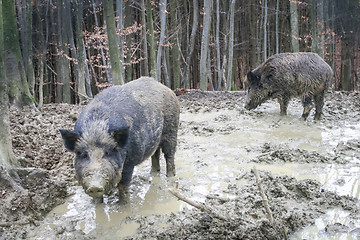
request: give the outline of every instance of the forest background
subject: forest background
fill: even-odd
[[[151,76],[173,89],[186,88],[199,88],[205,90],[237,90],[244,89],[243,79],[247,72],[275,53],[305,51],[318,53],[333,68],[335,75],[330,87],[334,90],[360,91],[360,0],[228,0],[224,1],[216,0],[103,0],[1,0],[2,10],[5,57],[5,71],[8,95],[11,104],[20,106],[35,103],[39,108],[45,103],[78,103],[91,98],[103,88],[113,84],[122,84],[142,76]]]

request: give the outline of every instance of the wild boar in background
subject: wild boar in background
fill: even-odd
[[[76,171],[77,178],[87,194],[95,198],[101,198],[104,194],[108,194],[111,189],[117,186],[121,188],[130,184],[134,167],[146,159],[152,156],[152,171],[160,171],[159,158],[161,148],[166,160],[167,176],[175,176],[174,154],[176,150],[180,108],[176,95],[169,88],[151,78],[143,77],[120,86],[114,86],[102,91],[83,109],[76,122],[73,131],[60,129],[65,147],[76,154],[74,166]]]
[[[316,53],[299,52],[297,53],[284,53],[276,54],[270,57],[262,64],[248,73],[245,80],[249,86],[248,91],[248,100],[245,105],[246,109],[250,110],[255,108],[269,99],[277,98],[280,105],[280,115],[286,115],[289,102],[292,97],[301,96],[304,109],[301,117],[306,120],[313,106],[312,100],[314,100],[316,110],[314,119],[319,121],[324,104],[324,95],[329,82],[332,78],[333,72],[330,66]]]

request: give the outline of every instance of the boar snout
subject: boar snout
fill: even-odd
[[[92,197],[96,198],[101,197],[104,195],[104,188],[100,186],[90,186],[86,191],[86,193]]]
[[[105,193],[106,195],[106,183],[105,179],[97,174],[96,174],[84,179],[83,186],[84,189],[86,193],[92,197],[97,198],[102,197]]]
[[[244,107],[246,110],[251,110],[252,108],[247,104],[245,104]]]

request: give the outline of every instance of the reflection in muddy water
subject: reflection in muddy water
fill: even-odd
[[[161,175],[155,176],[150,175],[150,161],[146,161],[136,168],[127,202],[122,202],[114,195],[108,197],[103,204],[94,204],[91,198],[84,193],[81,187],[76,187],[73,194],[64,205],[59,206],[52,211],[34,234],[38,236],[52,236],[53,230],[63,226],[87,233],[94,232],[96,236],[106,239],[119,238],[133,235],[140,224],[136,222],[127,221],[128,217],[137,215],[148,216],[155,214],[166,214],[190,207],[184,203],[176,200],[166,189],[174,186],[176,180],[189,191],[194,193],[191,198],[198,201],[203,201],[206,194],[213,193],[226,197],[231,197],[223,193],[242,171],[249,171],[254,165],[259,170],[265,170],[277,175],[285,175],[292,176],[300,180],[305,179],[315,179],[322,183],[325,188],[342,194],[360,198],[360,169],[359,158],[352,157],[349,162],[358,162],[357,164],[343,165],[331,163],[300,163],[296,162],[254,163],[250,161],[261,153],[263,145],[267,143],[280,144],[286,144],[291,148],[296,148],[323,153],[330,153],[339,142],[350,139],[349,134],[360,133],[360,124],[329,128],[323,124],[310,121],[305,122],[299,119],[301,109],[292,109],[288,116],[280,117],[277,110],[265,104],[260,110],[268,113],[256,118],[243,114],[235,110],[215,110],[197,113],[183,112],[181,116],[181,122],[176,159],[177,176],[171,180],[165,177],[165,166],[163,158]],[[336,234],[323,233],[325,225],[338,222],[349,225],[341,220],[351,221],[344,212],[337,210],[332,210],[323,217],[317,220],[315,225],[309,227],[295,234],[291,239],[353,239],[351,234],[346,233]]]
[[[359,239],[360,235],[360,221],[355,221],[349,218],[349,213],[340,209],[332,209],[315,221],[314,225],[309,226],[302,230],[297,232],[290,237],[290,240],[306,239],[329,240],[327,239],[338,240],[344,239],[351,240],[351,239],[355,240]]]

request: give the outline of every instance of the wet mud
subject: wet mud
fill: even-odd
[[[17,181],[27,191],[18,193],[2,183],[0,187],[0,239],[287,239],[320,239],[360,239],[360,94],[330,93],[326,96],[323,118],[319,121],[313,121],[313,111],[306,122],[300,119],[302,111],[301,101],[295,99],[291,101],[287,116],[280,117],[278,103],[270,100],[251,112],[243,108],[246,95],[242,92],[213,92],[189,91],[179,97],[181,108],[180,124],[176,159],[177,177],[166,178],[164,158],[161,159],[161,172],[157,176],[150,173],[150,161],[146,161],[135,169],[132,183],[127,196],[119,198],[116,192],[106,197],[103,203],[96,203],[78,186],[73,167],[73,156],[63,148],[59,128],[71,129],[82,106],[62,104],[47,105],[40,111],[26,108],[21,110],[12,109],[11,114],[13,145],[14,151],[20,162]],[[185,197],[202,203],[224,218],[219,219],[179,200],[167,190],[176,186]],[[251,170],[256,168],[274,220],[270,221],[255,177]]]

